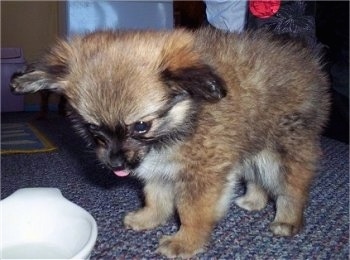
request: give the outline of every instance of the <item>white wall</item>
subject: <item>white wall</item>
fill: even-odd
[[[65,16],[67,17],[65,27],[67,35],[81,34],[98,29],[105,29],[109,28],[116,29],[169,29],[173,28],[173,5],[172,1],[97,1],[74,1],[70,0],[64,3]]]

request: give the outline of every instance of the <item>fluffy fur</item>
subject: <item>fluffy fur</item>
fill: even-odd
[[[310,183],[314,177],[317,160],[320,154],[319,137],[328,115],[329,101],[327,77],[322,70],[319,57],[297,43],[278,40],[266,33],[229,34],[207,29],[194,32],[180,30],[157,32],[150,31],[138,32],[97,32],[67,41],[59,41],[41,61],[14,77],[11,87],[15,93],[29,93],[44,89],[56,90],[66,96],[77,115],[76,123],[81,134],[96,147],[97,157],[119,176],[134,175],[145,182],[145,207],[135,212],[127,214],[124,220],[125,226],[136,230],[150,229],[163,224],[176,209],[180,217],[181,225],[177,234],[161,238],[158,251],[169,257],[188,257],[200,252],[208,241],[213,227],[224,214],[234,193],[235,184],[243,179],[247,185],[246,194],[235,201],[237,205],[249,211],[263,209],[270,197],[276,202],[276,215],[270,227],[274,235],[289,236],[298,232],[303,222],[303,211],[306,205]]]

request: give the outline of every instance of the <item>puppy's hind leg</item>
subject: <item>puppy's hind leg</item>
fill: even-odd
[[[151,182],[147,183],[144,189],[145,197],[145,206],[137,211],[128,213],[124,219],[124,225],[127,227],[137,231],[142,230],[151,229],[156,227],[165,223],[167,219],[171,216],[174,210],[174,203],[173,184],[169,183],[157,182]]]
[[[276,194],[276,213],[274,221],[271,223],[270,228],[275,235],[282,236],[290,236],[295,234],[299,231],[303,224],[303,213],[307,200],[309,187],[314,174],[314,170],[312,166],[295,161],[290,161],[285,164],[285,171],[284,187],[282,193]]]
[[[237,205],[242,208],[249,211],[259,210],[263,209],[266,205],[268,201],[268,196],[266,192],[262,187],[255,183],[248,180],[246,190],[246,194],[240,197],[235,200],[236,205]]]

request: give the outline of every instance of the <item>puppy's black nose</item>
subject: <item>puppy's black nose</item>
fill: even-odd
[[[126,166],[125,162],[125,158],[124,157],[121,153],[116,153],[118,154],[111,154],[110,157],[110,166],[113,170],[114,171],[119,171],[124,170]]]

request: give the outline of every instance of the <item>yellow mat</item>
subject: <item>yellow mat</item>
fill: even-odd
[[[57,149],[49,139],[35,127],[29,123],[2,123],[1,126],[1,155],[7,154],[30,153],[48,152],[53,151]]]

